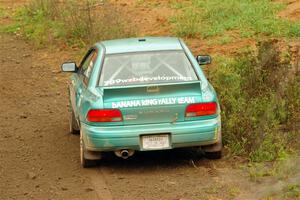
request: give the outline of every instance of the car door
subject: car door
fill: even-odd
[[[72,77],[71,85],[70,90],[70,97],[73,110],[76,117],[78,120],[78,109],[81,103],[82,98],[84,94],[87,89],[89,80],[91,74],[97,57],[97,52],[96,50],[92,48],[87,53],[83,59],[79,67],[79,69],[76,75]]]

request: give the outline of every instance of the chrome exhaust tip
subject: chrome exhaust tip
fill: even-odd
[[[130,150],[125,149],[121,150],[118,150],[114,152],[116,156],[120,157],[124,159],[126,159],[134,154],[134,150]]]

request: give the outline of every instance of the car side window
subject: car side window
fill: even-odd
[[[80,72],[83,77],[83,82],[87,85],[88,82],[93,68],[96,61],[97,56],[97,52],[94,50],[92,50],[89,54],[89,56],[88,54],[83,62],[82,61]]]

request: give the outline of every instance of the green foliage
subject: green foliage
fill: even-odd
[[[299,168],[300,161],[299,157],[298,157],[294,155],[287,155],[287,154],[280,159],[279,159],[274,162],[249,162],[245,168],[249,173],[249,176],[252,181],[261,181],[263,177],[270,176],[282,181],[289,181],[293,179],[294,179],[298,180],[300,176],[299,172],[300,166]]]
[[[199,14],[197,9],[194,7],[186,7],[188,8],[184,8],[184,14],[182,15],[175,16],[171,17],[170,22],[175,23],[175,31],[176,35],[180,36],[191,37],[196,37],[200,31],[199,28],[200,19],[198,14]]]
[[[273,169],[265,163],[249,163],[245,169],[249,170],[248,171],[250,180],[255,182],[259,182],[262,178],[267,176],[271,176],[275,175],[274,169]]]
[[[284,196],[288,198],[300,198],[300,183],[298,184],[291,184],[284,188]]]
[[[21,30],[25,37],[29,39],[34,41],[37,45],[40,45],[46,43],[51,35],[51,31],[50,26],[51,21],[50,20],[46,20],[47,16],[47,14],[44,9],[38,9],[38,7],[35,11],[34,9],[30,10],[26,8],[24,9],[20,9],[16,14],[16,18],[20,26],[19,30]]]
[[[287,114],[287,122],[289,126],[290,129],[299,130],[300,126],[300,122],[298,121],[298,123],[293,123],[295,122],[300,118],[300,77],[299,74],[295,79],[292,84],[290,84],[287,88],[287,92],[289,95],[286,100],[287,104],[287,108],[289,112]],[[298,63],[298,68],[300,68],[300,63]]]
[[[271,36],[287,36],[296,37],[300,36],[300,22],[291,22],[277,17],[277,13],[284,8],[284,4],[275,3],[268,0],[245,0],[243,1],[227,0],[220,1],[216,0],[193,0],[192,3],[186,3],[181,15],[172,18],[171,22],[175,23],[175,27],[174,31],[177,35],[185,37],[195,37],[197,36],[205,38],[212,36],[220,35],[227,31],[234,30],[239,30],[241,37],[252,37],[259,34]]]
[[[181,1],[177,0],[171,0],[170,5],[171,8],[176,9],[180,9],[184,7],[184,5]]]
[[[281,138],[276,135],[281,133],[278,132],[276,133],[268,133],[262,141],[258,148],[259,149],[256,149],[251,152],[249,157],[251,161],[259,162],[266,161],[271,161],[277,159],[283,159],[285,158],[287,153],[286,152],[284,148],[285,145],[284,142],[279,139]]]
[[[7,14],[4,8],[0,7],[0,16],[1,18],[7,16]]]
[[[47,44],[52,41],[56,41],[69,44],[69,45],[82,46],[89,45],[97,41],[101,40],[124,37],[133,35],[132,27],[126,28],[127,23],[126,21],[118,10],[110,4],[106,3],[100,4],[93,0],[78,1],[76,0],[69,1],[49,0],[31,0],[27,7],[18,10],[15,15],[16,23],[10,27],[7,28],[7,32],[14,32],[20,29],[19,32],[29,39],[33,41],[39,46]]]
[[[2,25],[0,28],[0,32],[12,33],[16,33],[17,32],[19,28],[19,24],[15,23],[17,24],[9,25]],[[0,5],[0,18],[4,18],[2,19],[9,17],[7,10],[6,10],[2,7]]]
[[[1,32],[9,33],[13,33],[16,34],[20,29],[20,24],[16,23],[15,24],[4,26],[3,25],[0,29]]]
[[[289,26],[290,34],[291,36],[295,37],[299,37],[300,35],[300,23],[299,22],[297,23],[293,23],[289,24],[290,28]]]
[[[222,60],[219,66],[210,71],[209,76],[218,94],[221,103],[224,139],[226,143],[234,154],[241,155],[241,154],[248,155],[251,161],[270,161],[286,157],[291,143],[297,143],[297,141],[288,140],[290,131],[297,130],[297,127],[290,126],[300,122],[299,110],[300,88],[299,74],[296,73],[291,66],[289,57],[283,57],[279,50],[275,41],[269,41],[258,44],[259,48],[257,53],[247,51],[239,56],[236,60]]]
[[[189,7],[184,9],[184,15],[180,15],[171,17],[170,22],[175,23],[176,27],[176,35],[180,36],[191,37],[195,37],[198,35],[199,31],[199,27],[200,19],[198,15],[198,11],[196,8],[192,7]]]

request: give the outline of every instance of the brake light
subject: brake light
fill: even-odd
[[[188,117],[195,117],[199,116],[212,115],[216,114],[217,110],[217,104],[214,102],[208,102],[210,103],[205,103],[191,104],[187,106],[185,116]]]
[[[91,122],[119,122],[123,120],[122,118],[122,114],[120,110],[116,109],[102,109],[97,110],[91,109],[93,110],[89,110],[87,116],[87,120]]]

